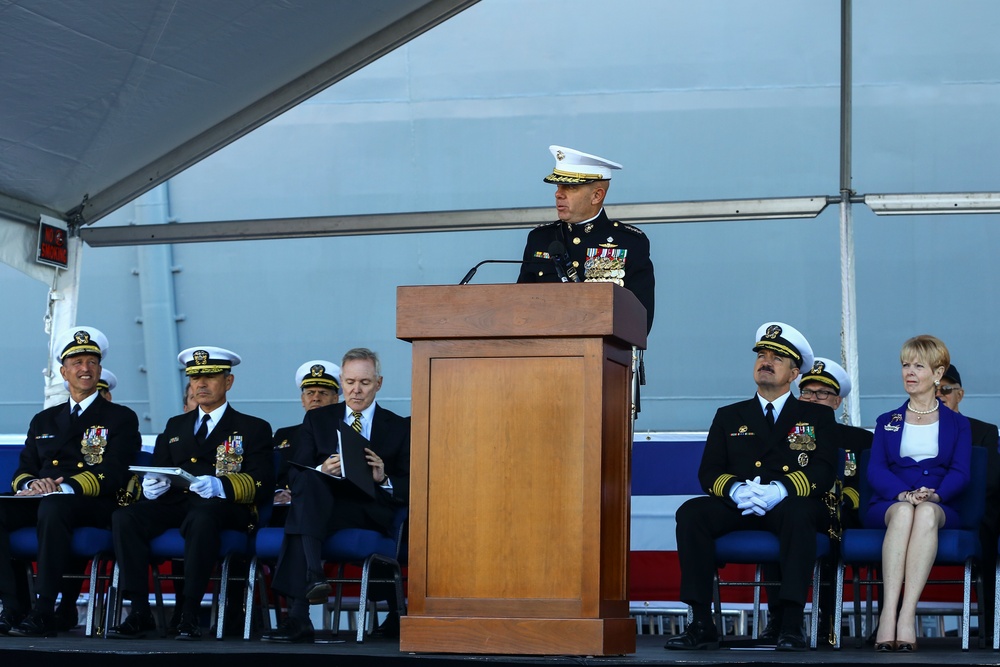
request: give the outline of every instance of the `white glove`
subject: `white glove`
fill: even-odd
[[[765,505],[765,511],[771,511],[784,497],[777,483],[773,483],[766,485],[755,484],[751,485],[754,495]]]
[[[759,476],[752,480],[747,480],[746,482],[736,485],[731,493],[731,497],[739,509],[743,510],[742,514],[747,515],[753,513],[761,517],[764,513],[762,504],[755,494],[753,489],[759,482]]]
[[[191,483],[189,488],[191,492],[195,493],[203,498],[223,497],[223,489],[221,480],[215,476],[209,475],[197,476],[195,482]]]
[[[163,495],[170,488],[171,483],[169,478],[156,476],[147,475],[143,477],[142,486],[143,494],[147,499],[154,500]]]

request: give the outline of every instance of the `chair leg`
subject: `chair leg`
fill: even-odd
[[[364,633],[366,629],[368,613],[368,586],[371,569],[375,556],[373,555],[365,560],[362,569],[362,574],[360,587],[359,606],[357,618],[357,630],[356,643],[363,643],[364,639]]]
[[[995,563],[994,580],[994,607],[993,630],[993,651],[1000,650],[1000,557],[998,557]]]
[[[232,556],[225,556],[222,565],[220,575],[220,583],[217,596],[218,598],[216,624],[216,640],[222,640],[224,635],[225,617],[226,613],[229,579],[229,574]]]
[[[713,578],[714,584],[714,621],[720,637],[724,635],[724,626],[722,622],[721,596],[720,589],[720,582],[718,572],[717,570]]]
[[[94,620],[99,608],[97,584],[98,582],[98,569],[101,563],[100,555],[96,555],[92,558],[89,579],[89,591],[90,593],[87,606],[87,619],[85,629],[85,636],[90,637],[94,635]]]
[[[862,648],[864,642],[863,638],[867,632],[870,632],[870,626],[866,626],[862,621],[861,606],[861,595],[860,572],[859,566],[855,563],[852,567],[852,579],[854,596],[855,620],[858,630],[855,639],[855,644],[856,648]]]
[[[258,566],[256,556],[252,556],[248,568],[244,606],[245,611],[244,618],[244,628],[243,637],[245,641],[251,638],[252,623],[254,611],[254,595],[257,582],[257,570]],[[261,610],[266,613],[267,609],[266,605],[261,607]]]
[[[154,592],[161,636],[165,638],[167,629],[167,620],[165,614],[161,582],[158,565],[152,565]],[[174,585],[175,591],[175,606],[176,604],[176,581]]]
[[[963,582],[963,605],[962,628],[962,651],[969,651],[969,645],[971,618],[971,581],[972,559],[967,559],[965,563]]]
[[[836,574],[835,597],[834,628],[834,648],[838,651],[841,647],[841,633],[843,614],[843,586],[844,582],[845,566],[842,560],[838,558]]]
[[[814,650],[817,648],[818,631],[819,623],[819,599],[821,579],[821,571],[820,560],[818,559],[814,562],[813,580],[812,603],[810,618],[810,648]]]
[[[755,568],[755,572],[753,604],[753,621],[752,639],[756,640],[759,636],[760,613],[760,598],[762,565],[758,563]]]
[[[113,567],[111,578],[111,582],[108,588],[107,597],[107,601],[105,606],[104,637],[107,638],[107,633],[109,629],[116,626],[120,623],[122,608],[122,602],[119,592],[119,582],[120,572],[117,560]]]

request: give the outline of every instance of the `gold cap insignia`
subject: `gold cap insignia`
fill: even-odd
[[[206,365],[209,358],[208,352],[204,350],[198,350],[193,353],[193,359],[197,365]]]
[[[310,367],[310,372],[311,376],[315,378],[322,377],[325,372],[325,368],[322,364],[317,364]]]
[[[782,332],[782,328],[777,325],[770,325],[766,330],[764,337],[773,340],[780,336]]]
[[[90,343],[90,336],[88,332],[80,330],[74,334],[74,339],[77,345],[85,345]]]
[[[565,158],[565,154],[561,151],[557,151],[556,153],[556,157],[557,161],[561,161]]]
[[[816,360],[810,373],[822,373],[825,368],[825,362]]]

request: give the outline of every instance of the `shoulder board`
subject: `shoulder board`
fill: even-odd
[[[630,232],[639,236],[644,236],[644,232],[636,227],[619,221],[618,224],[619,228],[626,230]]]

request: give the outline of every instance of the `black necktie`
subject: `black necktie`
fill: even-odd
[[[75,425],[80,417],[81,411],[80,405],[76,404],[73,408],[71,412],[71,423]]]
[[[204,443],[206,441],[208,434],[208,423],[210,416],[206,413],[203,417],[201,424],[195,436],[196,440],[199,445]]]
[[[772,403],[768,403],[765,408],[766,414],[766,420],[770,428],[773,428],[775,423],[774,411],[774,407]]]

